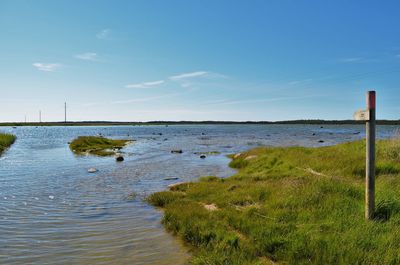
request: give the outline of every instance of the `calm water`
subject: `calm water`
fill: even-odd
[[[224,156],[261,145],[284,146],[295,145],[318,146],[359,139],[365,137],[363,126],[341,126],[281,125],[181,125],[177,126],[77,127],[38,127],[0,128],[0,131],[13,132],[19,139],[0,159],[0,264],[186,264],[189,256],[186,249],[176,238],[165,232],[160,223],[162,213],[143,202],[143,198],[150,193],[164,189],[171,183],[192,180],[204,175],[215,175],[226,177],[235,172],[227,166],[229,160]],[[68,142],[80,135],[96,135],[100,133],[106,137],[136,139],[135,143],[124,148],[125,161],[117,164],[113,158],[81,157],[74,156],[68,148]],[[393,126],[382,126],[378,128],[378,137],[389,137],[397,127]],[[201,160],[197,152],[218,151],[222,154],[209,156]],[[184,154],[170,154],[171,149],[182,149]],[[100,170],[94,174],[86,173],[91,166]],[[138,195],[135,199],[127,198],[133,191]],[[178,177],[178,180],[164,180],[169,177]]]

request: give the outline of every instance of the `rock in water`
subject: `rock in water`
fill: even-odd
[[[180,154],[184,152],[180,149],[178,150],[171,150],[171,153]]]
[[[124,157],[122,156],[117,156],[116,159],[116,161],[120,162],[124,161]]]
[[[98,171],[96,168],[89,168],[88,171],[88,173],[94,173]]]
[[[168,177],[164,178],[164,180],[176,180],[180,178],[177,177]]]
[[[201,159],[205,159],[206,157],[207,156],[203,154],[201,155],[200,156]]]

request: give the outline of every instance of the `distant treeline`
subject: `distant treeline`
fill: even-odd
[[[307,124],[324,125],[357,124],[363,124],[363,121],[345,120],[317,120],[299,120],[277,121],[240,121],[242,122],[234,121],[159,121],[137,122],[121,122],[99,121],[90,121],[68,122],[41,122],[43,123],[35,122],[26,123],[22,122],[16,122],[0,123],[0,126],[123,126],[154,125],[181,125],[188,124],[192,125],[217,124]],[[400,125],[400,120],[377,120],[377,125]]]

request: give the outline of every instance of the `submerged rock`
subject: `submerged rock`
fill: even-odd
[[[180,178],[177,177],[168,177],[164,178],[164,180],[176,180]]]
[[[94,173],[98,171],[96,168],[89,168],[88,171],[88,173]]]
[[[126,195],[125,199],[127,201],[131,201],[136,199],[137,195],[137,193],[135,192],[130,193],[127,197]]]
[[[176,149],[178,150],[171,150],[171,153],[180,154],[184,152],[180,149]]]

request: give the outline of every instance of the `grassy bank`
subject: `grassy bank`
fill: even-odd
[[[116,154],[116,152],[125,146],[131,140],[118,140],[108,139],[103,137],[89,136],[81,136],[73,140],[70,144],[70,149],[76,154],[82,155],[87,154],[102,156],[107,156]]]
[[[14,135],[10,134],[8,134],[0,133],[0,156],[3,153],[5,149],[6,149],[10,146],[15,142],[16,138]]]
[[[386,140],[377,142],[377,209],[374,221],[365,221],[364,216],[364,178],[365,146],[364,142],[352,142],[329,147],[313,148],[294,147],[288,148],[258,148],[237,156],[231,161],[231,166],[238,169],[238,174],[229,178],[204,177],[199,182],[180,184],[166,191],[153,194],[147,199],[151,203],[166,210],[162,222],[168,230],[178,235],[193,247],[193,264],[200,264],[400,264],[400,163],[400,142],[396,140]]]

